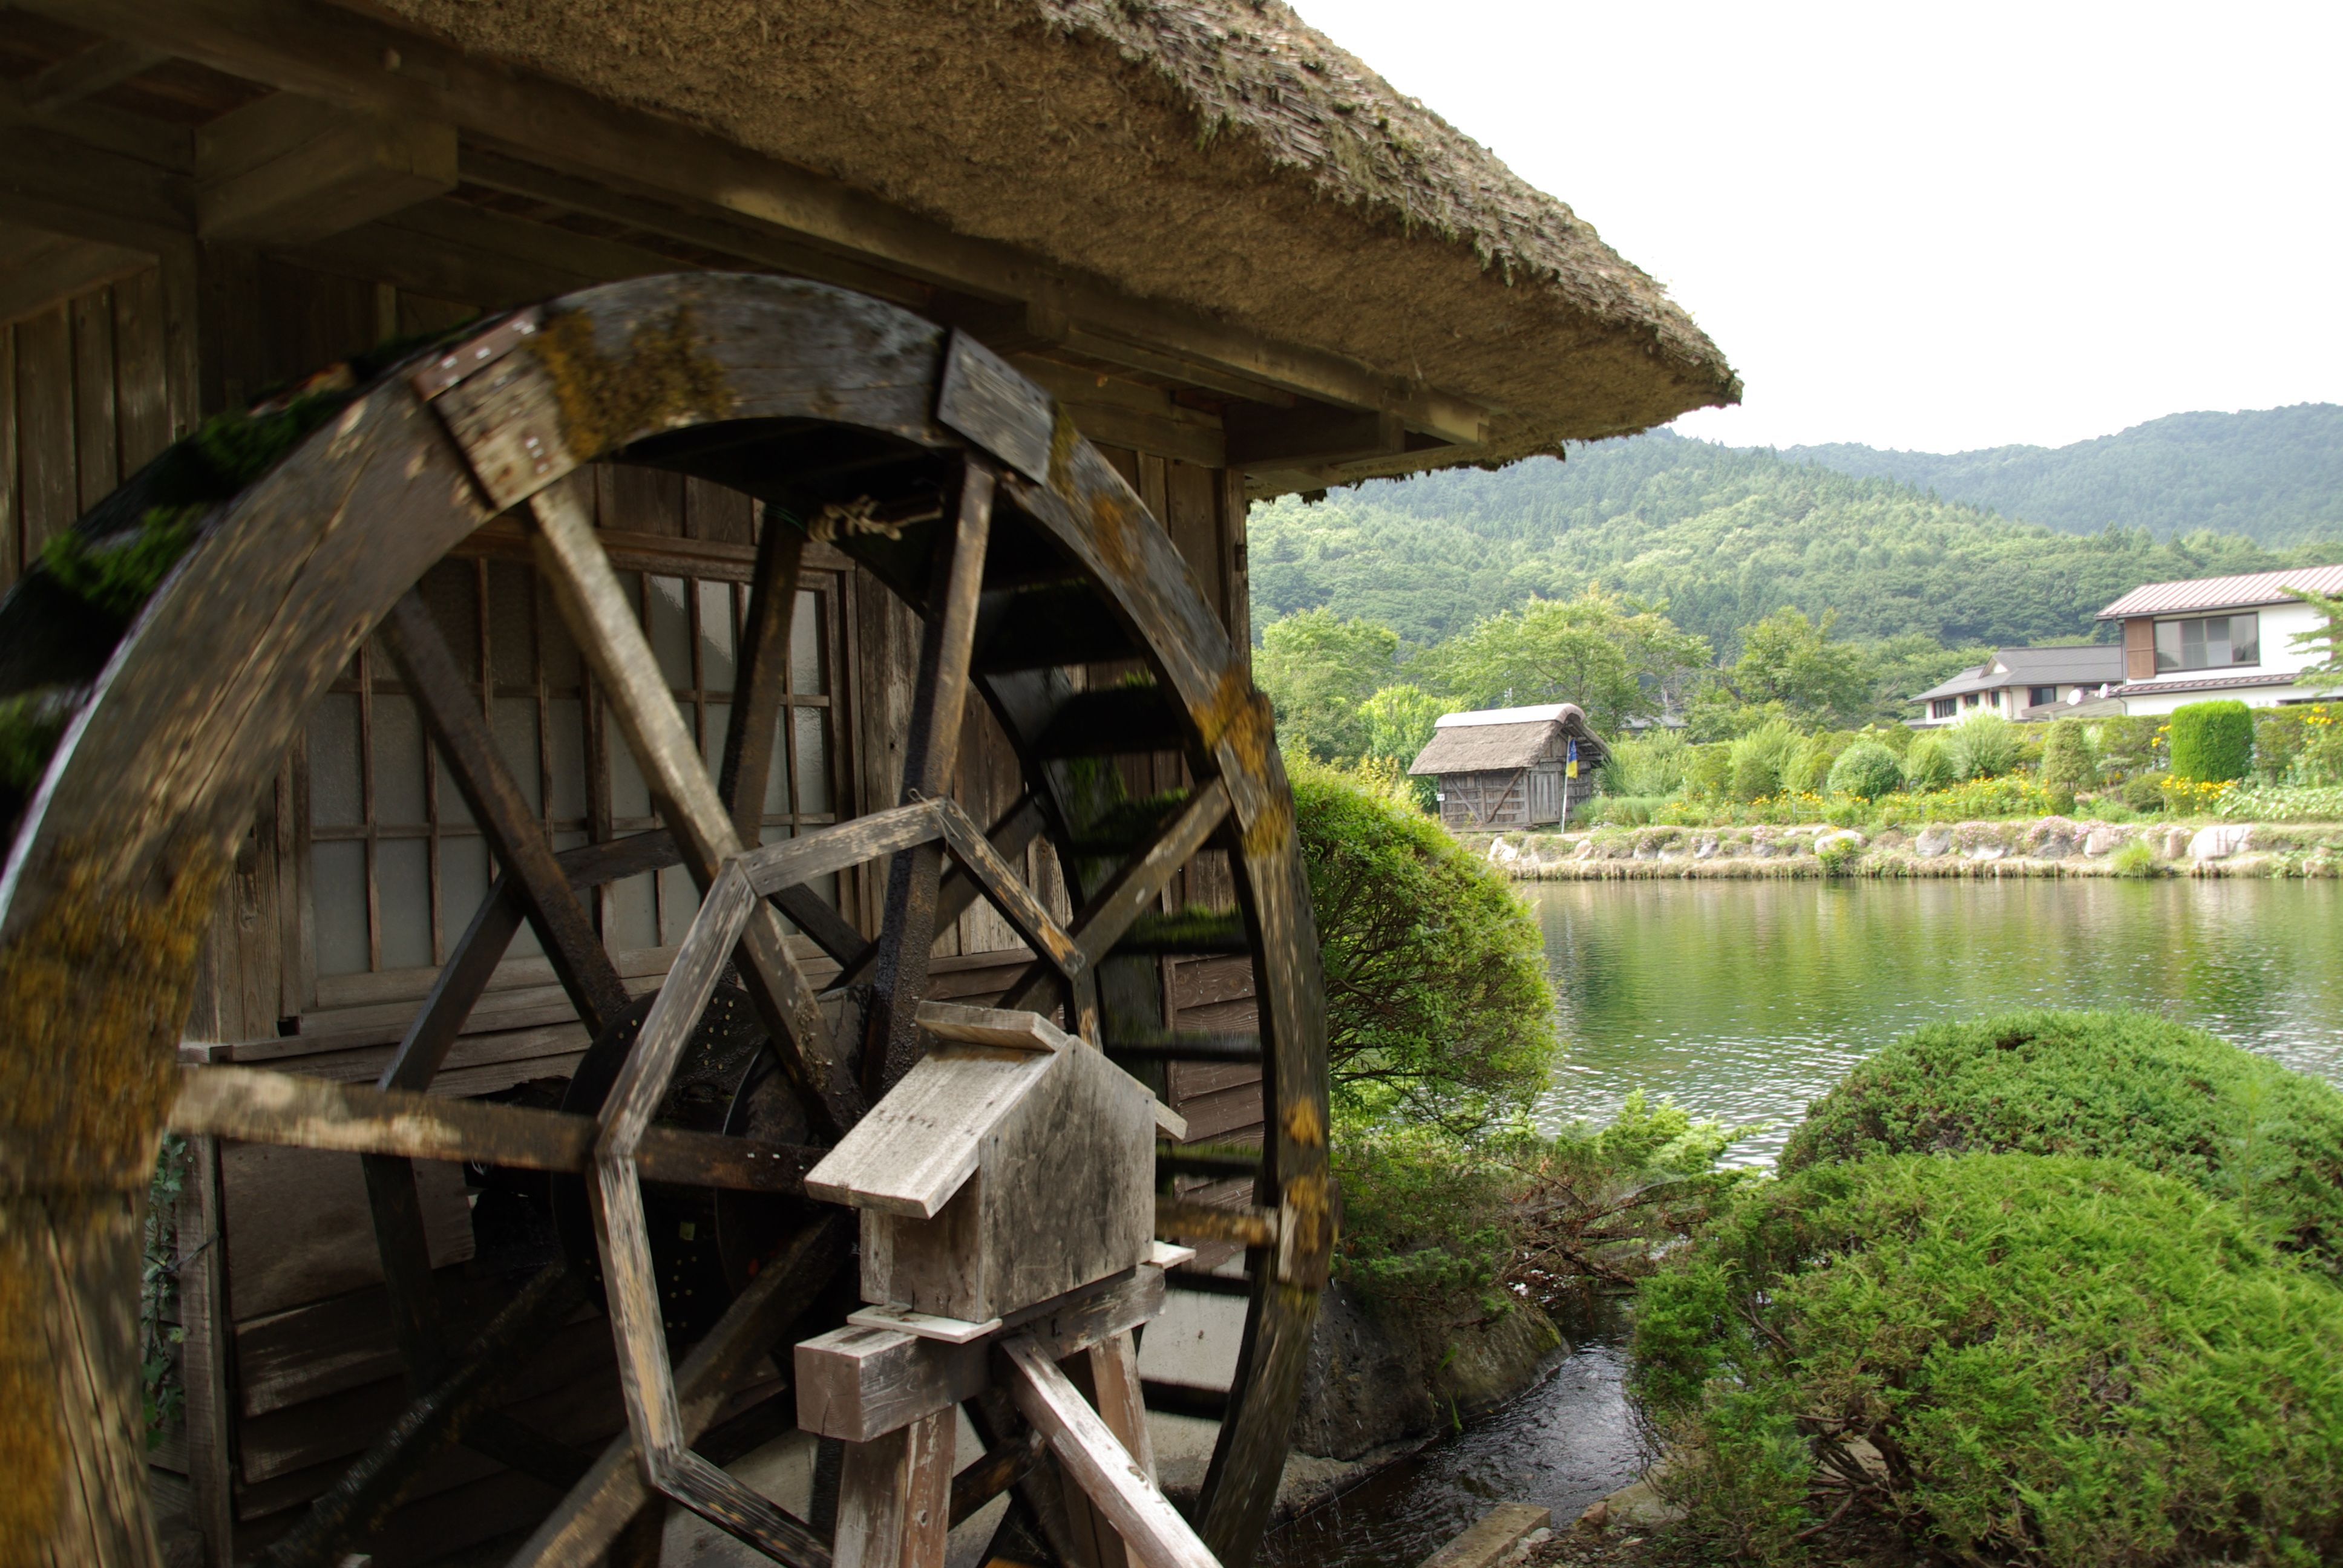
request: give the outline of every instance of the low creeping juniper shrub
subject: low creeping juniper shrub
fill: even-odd
[[[1662,1488],[1689,1512],[1688,1525],[1746,1560],[1800,1562],[1803,1536],[1841,1509],[1884,1523],[1931,1560],[2012,1564],[2302,1565],[2338,1560],[2343,1531],[2343,1290],[2278,1253],[2237,1207],[2125,1161],[2011,1153],[1900,1156],[1816,1165],[1754,1187],[1695,1244],[1674,1256],[1639,1289],[1631,1392],[1647,1432],[1674,1448]]]
[[[2189,1182],[2211,1195],[2237,1201],[2282,1248],[2313,1254],[2330,1268],[2343,1261],[2343,1091],[2203,1032],[2147,1013],[2045,1010],[1926,1026],[1896,1040],[1860,1064],[1814,1106],[1784,1148],[1784,1171],[1885,1154],[2014,1151],[2119,1159]]]

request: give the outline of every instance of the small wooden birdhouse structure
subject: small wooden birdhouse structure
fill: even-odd
[[[1153,1149],[1159,1119],[1169,1117],[1147,1089],[1100,1053],[1036,1014],[930,1002],[917,1015],[934,1046],[899,1084],[807,1177],[808,1194],[860,1211],[864,1301],[930,1316],[983,1325],[1148,1260],[1153,1241]]]

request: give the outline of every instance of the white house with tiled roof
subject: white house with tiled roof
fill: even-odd
[[[2187,702],[2230,697],[2255,706],[2316,699],[2323,694],[2295,683],[2300,671],[2318,660],[2318,654],[2293,644],[2294,634],[2323,628],[2325,616],[2288,590],[2296,587],[2328,597],[2343,596],[2343,564],[2148,585],[2134,589],[2099,612],[2098,619],[2121,622],[2125,679],[2109,695],[2121,700],[2128,715],[2163,715]]]
[[[2097,699],[2104,690],[2124,683],[2123,654],[2117,647],[2103,645],[2001,648],[1993,658],[1911,698],[1921,708],[1918,717],[1906,721],[1914,729],[1930,729],[1955,723],[1980,709],[2011,719],[2040,719],[2059,718],[2069,705]]]

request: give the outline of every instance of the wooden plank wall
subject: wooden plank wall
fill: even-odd
[[[85,294],[39,315],[0,327],[0,589],[12,583],[45,544],[176,437],[185,416],[173,397],[172,358],[166,343],[163,273],[158,266]]]

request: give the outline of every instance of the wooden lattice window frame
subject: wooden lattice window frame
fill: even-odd
[[[486,876],[449,876],[449,847],[478,843],[452,783],[424,736],[420,820],[387,819],[378,782],[377,729],[385,698],[407,706],[395,668],[377,645],[369,644],[330,688],[326,702],[355,702],[359,799],[356,820],[317,819],[314,722],[293,768],[299,929],[297,984],[306,1017],[419,998],[470,916]],[[656,829],[647,799],[626,800],[625,749],[587,670],[578,668],[573,689],[556,668],[547,635],[558,615],[517,528],[494,524],[434,572],[470,572],[470,616],[440,619],[459,662],[478,683],[495,729],[498,702],[533,701],[538,774],[522,781],[558,849]],[[801,574],[773,776],[776,792],[764,814],[766,841],[829,825],[854,814],[850,664],[850,572],[810,564]],[[718,594],[729,603],[735,650],[756,561],[753,547],[604,531],[602,540],[649,621],[657,583],[679,581],[689,682],[673,687],[688,723],[711,759],[721,749],[715,716],[729,691],[709,681],[701,622]],[[651,942],[646,946],[628,883],[598,888],[590,911],[623,970],[632,978],[662,974],[698,900],[679,867],[648,879]],[[318,849],[359,844],[365,879],[367,969],[320,961]],[[384,951],[382,869],[385,844],[422,841],[431,926],[429,962],[390,964]],[[495,586],[516,578],[530,586],[530,679],[496,682]],[[577,703],[585,789],[557,799],[557,701]],[[491,988],[543,983],[534,942],[525,931]],[[800,744],[818,744],[827,759],[827,801],[810,788],[799,763]],[[422,958],[410,939],[397,958]]]

